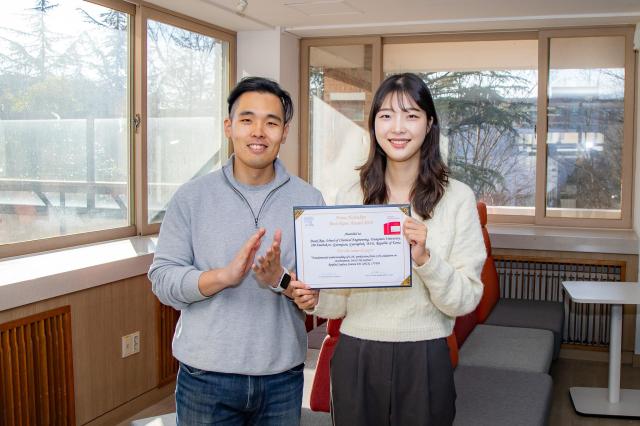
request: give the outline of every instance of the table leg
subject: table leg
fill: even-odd
[[[620,379],[621,357],[622,314],[622,305],[611,305],[611,323],[609,357],[609,374],[608,397],[610,403],[618,403],[620,400]]]
[[[621,353],[622,318],[622,305],[611,305],[610,322],[611,320],[609,358],[609,381],[608,388],[571,387],[570,392],[576,411],[583,414],[594,415],[640,417],[640,389],[620,389]]]

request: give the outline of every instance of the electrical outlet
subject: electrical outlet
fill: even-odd
[[[132,353],[132,343],[130,338],[130,334],[122,337],[122,351],[121,349],[122,358],[124,358],[131,355]]]
[[[140,352],[140,331],[135,332],[124,336],[122,336],[122,358],[124,358],[134,354]]]
[[[137,332],[133,333],[133,354],[141,352],[140,351],[140,333],[139,331],[135,331]]]

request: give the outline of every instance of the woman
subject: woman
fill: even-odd
[[[336,204],[412,204],[412,215],[403,222],[403,234],[410,244],[413,269],[413,283],[411,288],[331,290],[315,291],[299,281],[293,282],[295,302],[301,309],[324,318],[344,318],[341,327],[341,337],[331,362],[332,414],[336,425],[451,425],[455,416],[455,388],[446,337],[452,333],[455,317],[471,312],[479,302],[483,288],[479,277],[486,255],[474,195],[469,187],[448,177],[448,170],[440,155],[438,118],[430,91],[422,80],[414,74],[398,74],[386,78],[374,96],[369,121],[371,147],[368,161],[360,169],[360,182],[340,192]]]

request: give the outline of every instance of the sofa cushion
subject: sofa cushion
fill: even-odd
[[[552,379],[548,374],[513,371],[480,367],[471,367],[459,366],[454,373],[454,378],[457,396],[456,403],[456,415],[453,426],[539,426],[546,425],[550,410],[552,391]]]
[[[320,412],[315,412],[308,409],[302,406],[301,413],[300,425],[309,426],[331,426],[333,425],[330,413]]]
[[[558,357],[562,340],[562,332],[564,321],[564,307],[561,302],[507,299],[499,299],[499,301],[490,314],[484,324],[490,325],[544,329],[552,331],[554,335],[554,358]]]
[[[480,324],[475,328],[459,351],[459,366],[472,366],[498,368],[508,370],[544,373],[548,372],[552,361],[554,340],[553,333],[547,330],[511,327],[504,327]]]

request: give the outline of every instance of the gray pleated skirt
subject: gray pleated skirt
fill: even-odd
[[[384,342],[364,340],[342,334],[331,362],[331,407],[334,426],[429,426],[452,425],[455,415],[455,403],[456,395],[448,346],[445,338],[415,342]]]

